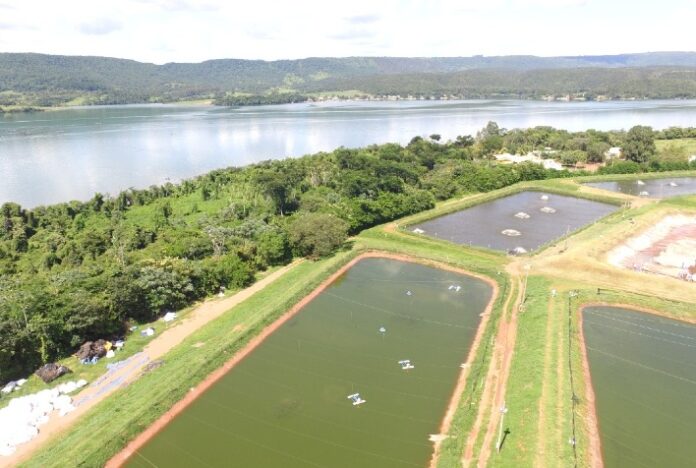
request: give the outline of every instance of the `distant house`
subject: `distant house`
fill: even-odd
[[[562,164],[561,164],[557,161],[553,159],[543,159],[541,163],[545,169],[549,169],[562,170],[563,168]]]
[[[562,170],[563,168],[559,162],[553,159],[543,159],[537,154],[533,153],[529,153],[526,155],[515,155],[508,153],[504,153],[495,155],[495,159],[500,162],[505,163],[514,164],[526,162],[530,162],[542,165],[545,169],[551,169]]]
[[[620,158],[622,154],[622,149],[619,147],[612,147],[604,153],[604,155],[606,160],[610,160],[618,158]]]

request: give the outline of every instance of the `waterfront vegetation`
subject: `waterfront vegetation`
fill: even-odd
[[[387,144],[358,149],[340,149],[296,159],[266,162],[242,168],[221,169],[183,183],[128,190],[112,198],[98,194],[86,202],[71,202],[28,210],[12,203],[5,203],[0,210],[0,382],[28,374],[42,364],[68,355],[87,339],[122,336],[130,322],[149,322],[167,310],[180,309],[223,288],[239,288],[249,284],[260,270],[286,263],[296,256],[318,258],[330,254],[350,236],[370,227],[432,208],[438,200],[508,187],[519,182],[576,176],[584,172],[547,170],[537,164],[501,165],[488,158],[498,151],[525,152],[537,148],[581,152],[590,158],[596,146],[622,145],[637,141],[637,161],[614,161],[599,173],[689,169],[686,159],[666,162],[655,152],[651,129],[639,128],[628,133],[591,131],[574,133],[544,127],[507,131],[490,122],[476,137],[464,136],[443,143],[437,134],[427,139],[416,137],[407,145]],[[657,135],[683,137],[689,129]]]

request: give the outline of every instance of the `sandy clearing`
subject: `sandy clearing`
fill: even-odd
[[[498,286],[492,279],[443,263],[426,259],[378,251],[372,251],[363,253],[344,265],[289,310],[267,327],[226,363],[211,374],[200,384],[187,394],[148,428],[128,444],[124,449],[109,460],[105,468],[114,468],[122,466],[135,452],[141,448],[189,405],[247,356],[269,336],[320,294],[331,284],[358,262],[366,258],[386,258],[425,265],[462,274],[482,280],[492,286],[493,294],[485,311],[467,360],[474,356],[481,339],[482,331],[488,319],[498,293]],[[434,444],[434,449],[431,461],[431,467],[437,463],[441,443],[445,438],[465,386],[470,366],[466,366],[460,373],[456,387],[440,426],[440,433],[435,435],[431,440]]]
[[[689,267],[693,268],[696,257],[696,217],[684,215],[668,215],[638,234],[627,239],[619,245],[613,248],[607,255],[608,262],[616,267],[630,269],[639,269],[644,272],[650,272],[678,278]]]
[[[215,298],[207,300],[197,307],[174,327],[169,328],[154,338],[143,350],[128,360],[128,364],[120,368],[115,372],[107,372],[74,398],[76,403],[80,403],[73,412],[61,418],[54,412],[47,423],[41,427],[39,435],[29,442],[18,447],[16,452],[11,456],[0,459],[1,466],[14,466],[29,459],[32,454],[52,438],[57,436],[68,428],[90,409],[120,388],[126,386],[138,378],[148,363],[161,357],[191,334],[230,309],[264,288],[298,264],[302,260],[298,260],[277,270],[250,286],[229,297],[222,299]]]

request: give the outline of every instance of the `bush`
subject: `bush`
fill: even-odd
[[[630,174],[639,173],[643,171],[642,165],[632,161],[616,161],[610,165],[603,167],[598,170],[598,174]]]
[[[332,253],[347,240],[348,224],[343,220],[330,214],[320,213],[302,213],[295,216],[290,223],[288,228],[290,243],[295,254],[299,256],[305,256],[311,258],[317,258],[326,256]]]

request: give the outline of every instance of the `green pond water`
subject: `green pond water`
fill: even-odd
[[[597,413],[603,458],[607,468],[622,467],[696,467],[696,326],[632,310],[612,307],[589,307],[583,311],[583,327],[593,387],[595,392]]]
[[[129,467],[237,466],[242,467],[426,467],[434,448],[428,436],[437,432],[485,308],[492,296],[492,288],[481,280],[416,264],[373,258],[362,260],[268,338],[130,459]],[[366,402],[355,407],[347,396],[357,392]],[[409,359],[415,368],[404,371],[397,361]]]

